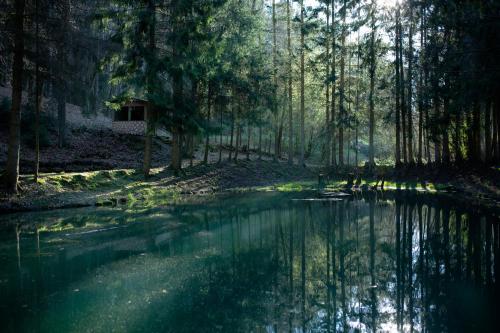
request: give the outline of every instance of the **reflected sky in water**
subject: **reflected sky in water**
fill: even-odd
[[[0,328],[2,332],[371,332],[496,332],[499,322],[495,310],[499,308],[499,220],[488,213],[458,207],[435,196],[417,195],[378,195],[342,200],[298,200],[297,194],[260,193],[223,197],[204,204],[189,204],[142,209],[128,207],[68,210],[5,216],[12,226],[2,230],[0,242]],[[31,227],[16,227],[15,222],[32,221]]]

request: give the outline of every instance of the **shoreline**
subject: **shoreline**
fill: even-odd
[[[31,176],[21,176],[24,191],[18,197],[0,196],[0,216],[7,214],[77,208],[128,205],[143,207],[149,207],[161,204],[173,204],[191,199],[201,199],[209,195],[221,195],[233,193],[265,192],[269,191],[286,192],[310,192],[317,195],[317,176],[320,170],[288,165],[282,162],[262,161],[241,161],[237,163],[228,162],[208,165],[199,164],[185,169],[185,175],[175,176],[168,168],[156,168],[149,180],[144,180],[138,171],[131,169],[126,169],[68,173],[47,173],[41,175],[39,184],[30,183]],[[471,183],[456,179],[445,183],[417,182],[411,177],[394,180],[394,176],[388,175],[384,189],[372,189],[376,179],[367,177],[362,179],[363,185],[356,189],[346,189],[346,174],[339,174],[328,181],[327,190],[349,192],[360,196],[377,194],[382,197],[396,193],[419,193],[444,197],[471,208],[490,211],[497,215],[500,214],[500,196],[476,189]],[[286,168],[285,172],[276,170]]]

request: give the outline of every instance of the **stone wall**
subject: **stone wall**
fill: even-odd
[[[112,124],[112,128],[113,132],[125,134],[144,135],[145,131],[145,121],[113,121]]]

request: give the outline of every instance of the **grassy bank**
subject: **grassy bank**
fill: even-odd
[[[76,207],[96,205],[101,206],[114,205],[118,203],[126,203],[130,205],[153,206],[159,204],[174,203],[189,196],[207,195],[224,191],[241,191],[280,184],[290,181],[308,180],[312,181],[315,177],[315,172],[283,163],[268,161],[238,161],[238,163],[229,162],[208,165],[198,164],[192,167],[186,167],[182,176],[177,176],[168,168],[154,168],[150,177],[146,181],[140,172],[132,169],[111,170],[67,173],[45,173],[40,175],[38,183],[35,184],[32,176],[22,176],[20,180],[22,191],[18,196],[10,196],[3,194],[0,198],[0,212],[7,212]]]
[[[17,197],[4,194],[0,197],[0,212],[31,211],[71,207],[94,206],[109,206],[124,204],[134,207],[153,207],[159,205],[171,204],[190,197],[225,192],[273,191],[286,192],[314,191],[318,189],[318,174],[323,171],[318,168],[304,168],[297,166],[291,166],[283,162],[242,160],[237,163],[229,162],[205,165],[200,163],[184,169],[184,175],[176,176],[169,168],[154,168],[150,178],[144,180],[141,172],[133,169],[125,169],[64,173],[44,173],[40,175],[38,183],[34,183],[32,176],[21,176],[22,191]],[[494,179],[485,179],[476,173],[451,177],[432,177],[421,174],[417,176],[410,174],[402,175],[394,170],[385,170],[384,190],[406,190],[433,193],[446,193],[491,206],[499,206],[500,192]],[[328,191],[346,191],[347,177],[351,173],[347,171],[343,173],[331,174],[325,177],[324,189]],[[361,175],[361,181],[357,189],[364,191],[371,191],[379,178],[371,174]]]

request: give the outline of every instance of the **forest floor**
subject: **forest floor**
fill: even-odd
[[[43,137],[40,155],[40,172],[74,172],[134,168],[140,168],[143,160],[144,141],[142,137],[131,135],[126,135],[114,133],[110,130],[89,130],[82,128],[72,128],[68,126],[67,131],[67,143],[62,149],[57,146],[57,133],[53,130],[48,131]],[[21,174],[33,173],[35,154],[30,138],[22,139],[20,162]],[[166,141],[158,138],[154,143],[154,148],[155,153],[152,161],[153,167],[159,167],[169,158],[170,148]],[[7,128],[0,127],[0,166],[4,166],[7,158],[7,149],[8,135]]]
[[[40,157],[40,176],[37,185],[32,178],[35,153],[27,137],[22,140],[20,164],[21,168],[20,184],[21,190],[18,196],[12,196],[4,193],[0,186],[0,213],[22,211],[85,206],[97,204],[109,204],[110,200],[134,200],[159,198],[166,200],[185,194],[203,194],[224,191],[230,189],[269,185],[281,182],[314,179],[317,173],[296,166],[289,167],[286,163],[273,162],[270,156],[264,155],[261,161],[257,161],[258,157],[254,151],[250,153],[248,162],[246,152],[239,152],[238,163],[228,162],[229,151],[225,149],[222,155],[223,163],[218,163],[219,151],[211,148],[208,158],[208,165],[202,164],[203,152],[201,144],[195,153],[192,167],[188,159],[183,160],[183,174],[177,176],[165,166],[170,160],[170,146],[164,138],[155,138],[153,148],[152,175],[146,182],[140,171],[143,159],[144,139],[140,136],[117,134],[110,131],[79,128],[67,128],[67,145],[62,148],[57,147],[57,133],[53,130],[48,130],[46,140],[48,144],[41,148]],[[7,156],[7,127],[0,125],[0,166],[4,166]]]
[[[169,168],[154,168],[149,180],[144,180],[142,173],[133,169],[124,169],[55,173],[42,173],[36,185],[31,175],[23,175],[20,179],[22,190],[19,196],[10,196],[0,193],[0,213],[75,207],[126,204],[142,207],[173,203],[195,196],[201,196],[230,191],[238,192],[253,191],[312,191],[317,189],[318,168],[290,166],[284,161],[274,162],[270,160],[247,160],[243,158],[236,163],[227,161],[205,165],[198,161],[191,167],[187,164],[182,175],[176,176]],[[385,191],[404,190],[446,194],[469,205],[488,207],[500,212],[500,189],[497,170],[485,170],[481,173],[476,170],[465,173],[423,171],[402,173],[389,168],[385,173]],[[346,173],[330,175],[327,185],[330,190],[345,190]],[[361,188],[368,190],[376,182],[376,177],[363,175]]]
[[[175,176],[172,170],[165,168],[156,168],[152,170],[152,175],[145,181],[142,173],[133,169],[125,169],[81,172],[53,173],[42,173],[37,184],[34,183],[32,175],[23,175],[20,179],[22,190],[18,196],[9,196],[5,194],[0,194],[0,213],[5,212],[36,210],[97,205],[111,205],[125,202],[129,204],[139,201],[149,206],[159,202],[166,203],[174,202],[187,195],[204,195],[227,191],[247,191],[253,189],[271,189],[275,187],[279,188],[283,184],[294,184],[289,186],[301,186],[299,181],[305,181],[307,185],[312,184],[317,174],[311,170],[296,166],[289,166],[285,163],[266,160],[250,160],[242,159],[237,163],[225,161],[219,164],[215,163],[206,165],[199,162],[192,167],[186,166],[182,175]]]
[[[202,146],[195,152],[192,167],[188,159],[183,162],[183,173],[177,176],[165,166],[169,159],[169,145],[159,138],[155,141],[152,176],[146,181],[139,169],[142,163],[143,138],[116,134],[106,132],[92,132],[72,129],[67,147],[60,149],[52,145],[41,150],[41,173],[38,184],[34,183],[30,168],[34,154],[27,144],[22,149],[20,185],[22,189],[19,195],[13,196],[0,192],[0,213],[98,205],[132,204],[151,205],[174,202],[193,195],[197,196],[230,191],[272,190],[285,191],[317,190],[318,173],[326,173],[318,166],[309,165],[305,168],[296,165],[290,166],[286,160],[274,161],[266,154],[261,161],[254,151],[248,155],[240,152],[238,162],[228,161],[228,150],[223,151],[223,163],[218,163],[219,153],[215,148],[209,152],[208,164],[202,164]],[[445,168],[417,167],[399,170],[389,167],[379,167],[375,174],[362,173],[362,182],[367,190],[374,184],[378,175],[384,174],[386,190],[403,189],[447,193],[471,202],[500,209],[500,169],[494,168],[449,167]],[[333,190],[344,189],[348,174],[356,174],[357,170],[345,169],[327,175],[329,188]],[[0,131],[0,164],[4,165],[6,146],[2,131]]]

